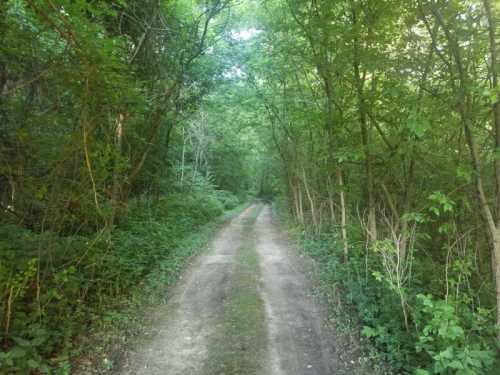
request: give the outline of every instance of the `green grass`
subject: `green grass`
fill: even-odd
[[[209,345],[208,361],[203,372],[206,375],[241,375],[260,374],[262,370],[262,360],[265,356],[267,338],[266,333],[264,304],[258,292],[258,282],[260,274],[258,256],[256,250],[256,239],[253,226],[263,206],[258,204],[252,211],[244,223],[243,233],[244,237],[243,244],[239,250],[232,288],[224,306],[224,313],[217,327],[216,332]]]

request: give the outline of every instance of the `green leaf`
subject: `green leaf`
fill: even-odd
[[[18,337],[14,337],[13,340],[17,344],[22,347],[31,347],[32,345],[33,344],[29,341],[25,339]]]
[[[29,359],[27,362],[28,366],[33,369],[37,369],[39,368],[41,364],[37,361],[32,359]]]
[[[367,337],[369,338],[378,336],[378,332],[377,330],[373,328],[368,326],[364,326],[361,332],[363,336]]]
[[[448,365],[448,367],[458,370],[464,369],[464,367],[462,363],[460,361],[456,360],[452,360]]]
[[[383,276],[381,272],[377,271],[373,271],[372,274],[375,279],[380,282],[383,280]]]
[[[458,178],[466,182],[466,183],[470,183],[472,180],[472,174],[470,170],[465,168],[461,166],[459,166],[456,171],[456,174]]]
[[[19,346],[15,346],[10,350],[10,354],[12,358],[21,358],[25,356],[26,356],[26,351],[22,348]]]

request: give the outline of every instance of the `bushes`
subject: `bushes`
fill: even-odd
[[[28,373],[35,370],[46,374],[58,367],[63,374],[69,366],[70,358],[73,351],[72,344],[76,336],[95,326],[106,312],[121,308],[122,304],[138,286],[153,281],[147,281],[152,271],[160,267],[161,277],[153,280],[159,288],[174,279],[182,267],[183,262],[200,246],[200,240],[190,247],[180,251],[182,240],[222,214],[227,201],[219,200],[219,193],[211,191],[189,193],[175,194],[154,201],[147,199],[137,199],[131,202],[126,218],[112,234],[99,233],[94,236],[73,236],[61,237],[51,233],[36,233],[8,222],[0,222],[0,291],[2,300],[1,319],[4,336],[0,342],[0,370],[7,373],[14,372]]]
[[[64,353],[60,351],[67,343],[74,329],[74,321],[60,318],[74,315],[76,305],[80,302],[79,295],[80,284],[85,285],[85,277],[77,272],[77,267],[66,264],[69,260],[83,255],[86,247],[84,238],[76,236],[60,238],[50,233],[38,234],[16,226],[11,223],[1,222],[0,227],[0,291],[2,299],[1,317],[3,338],[1,341],[0,368],[6,371],[10,369],[24,374],[35,369],[48,372],[48,365],[52,362],[45,359],[56,357],[55,353],[62,354],[56,361],[64,365]]]
[[[334,302],[341,302],[341,306],[337,309],[335,318],[339,325],[348,324],[348,331],[359,331],[368,340],[370,355],[379,364],[389,363],[395,373],[406,374],[494,374],[499,365],[499,360],[496,356],[494,319],[492,311],[474,304],[473,289],[459,289],[455,287],[455,293],[448,296],[431,295],[432,285],[426,282],[426,277],[430,279],[439,271],[439,265],[428,262],[421,264],[414,260],[412,282],[404,285],[401,291],[385,280],[384,266],[379,253],[365,250],[363,241],[358,241],[360,245],[351,245],[349,263],[343,263],[343,252],[335,231],[312,234],[302,227],[293,226],[296,240],[316,260],[324,291],[334,291]],[[400,292],[404,295],[409,317],[409,326],[406,330],[401,304]],[[352,243],[356,244],[355,237],[356,228],[352,228]],[[450,269],[450,283],[454,275]],[[352,326],[352,317],[356,323]]]
[[[454,372],[458,374],[481,374],[492,368],[495,356],[488,338],[494,337],[495,331],[490,322],[491,318],[486,310],[479,308],[476,312],[471,310],[453,300],[436,300],[430,295],[418,294],[417,299],[419,304],[414,316],[420,325],[416,350],[427,354],[427,361],[433,365],[418,371],[418,375],[447,373]]]
[[[232,209],[234,208],[240,203],[238,197],[233,194],[233,193],[226,191],[224,191],[220,190],[216,192],[218,200],[222,203],[225,209]]]

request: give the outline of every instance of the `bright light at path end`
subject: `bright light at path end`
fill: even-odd
[[[237,31],[233,31],[232,30],[231,35],[234,39],[239,40],[246,41],[256,36],[262,32],[262,30],[258,30],[254,28],[248,28],[250,29],[245,29]]]

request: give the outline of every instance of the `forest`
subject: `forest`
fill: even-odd
[[[161,302],[165,285],[173,284],[186,264],[229,217],[256,198],[271,204],[274,214],[298,246],[314,258],[340,328],[352,332],[372,366],[388,374],[498,374],[500,344],[500,4],[497,0],[4,0],[0,4],[0,374],[70,374],[85,361],[98,361],[103,374],[114,369],[108,352],[138,334],[143,306]]]

